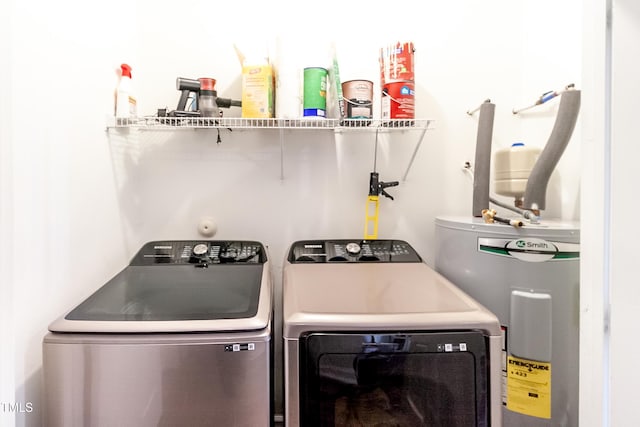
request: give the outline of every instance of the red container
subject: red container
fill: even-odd
[[[199,78],[200,85],[200,89],[203,90],[208,90],[213,91],[215,86],[216,80],[217,79],[209,78]]]
[[[415,88],[414,81],[405,81],[386,82],[383,86],[381,104],[382,120],[397,119],[415,119]]]
[[[398,42],[393,45],[386,46],[380,50],[380,57],[381,85],[390,82],[398,80],[414,80],[414,55],[415,49],[412,42]]]

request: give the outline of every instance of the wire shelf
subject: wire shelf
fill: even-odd
[[[433,121],[429,119],[394,119],[388,120],[372,119],[329,119],[315,118],[293,119],[271,118],[232,118],[186,117],[168,117],[147,116],[143,117],[123,119],[114,117],[107,128],[136,128],[142,130],[150,130],[205,129],[306,129],[310,130],[325,129],[340,131],[378,129],[383,130],[398,129],[402,130],[421,129],[426,129],[430,127]]]

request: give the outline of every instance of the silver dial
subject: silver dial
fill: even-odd
[[[196,256],[201,256],[206,255],[208,251],[208,247],[207,244],[205,244],[201,243],[194,246],[193,250],[193,254]]]
[[[351,255],[355,255],[359,253],[361,249],[360,245],[358,243],[352,242],[350,243],[348,243],[345,248],[347,252]]]

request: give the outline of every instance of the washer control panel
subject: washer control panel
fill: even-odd
[[[293,243],[289,252],[288,261],[292,263],[354,263],[377,262],[422,262],[421,256],[406,241],[398,240],[357,240],[339,239],[337,240],[306,240]]]
[[[145,244],[133,259],[130,265],[142,265],[191,264],[204,267],[213,264],[245,263],[250,264],[262,264],[267,261],[266,252],[261,242],[251,241],[155,241]]]

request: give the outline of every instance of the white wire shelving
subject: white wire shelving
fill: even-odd
[[[352,132],[367,132],[376,134],[376,151],[377,149],[378,133],[418,131],[419,135],[407,167],[402,179],[406,179],[425,136],[427,130],[432,129],[434,121],[430,119],[331,119],[314,118],[294,119],[270,118],[234,118],[227,117],[219,118],[197,117],[169,117],[146,116],[124,119],[111,117],[107,125],[107,130],[114,129],[119,130],[134,129],[140,131],[175,131],[198,130],[217,130],[219,139],[219,130],[278,130],[280,135],[281,178],[284,178],[284,162],[285,130],[292,130],[306,131],[311,130],[320,130],[333,131],[334,134]]]
[[[396,130],[416,130],[429,128],[433,121],[429,119],[396,119],[386,120],[374,119],[370,120],[364,119],[335,119],[329,118],[325,119],[317,118],[292,119],[272,118],[240,118],[170,117],[146,116],[136,118],[120,119],[112,118],[107,128],[135,128],[141,130],[175,130],[198,129],[242,129],[249,130],[253,129],[310,130],[330,129],[339,132],[345,131]]]

